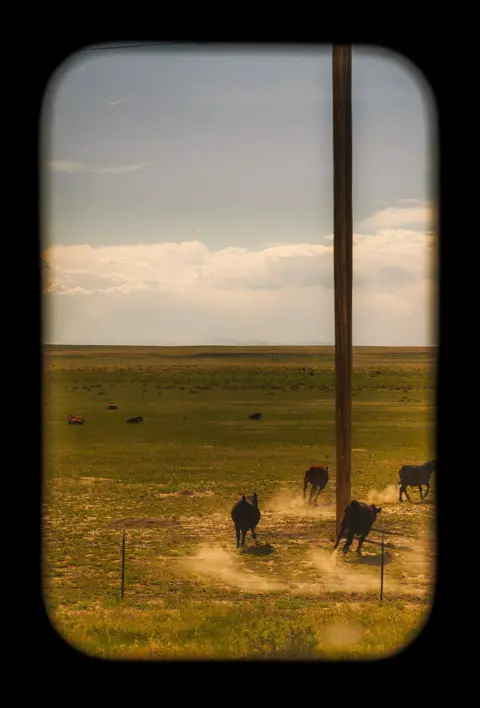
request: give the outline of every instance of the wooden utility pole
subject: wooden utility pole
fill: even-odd
[[[334,173],[334,286],[335,308],[335,362],[336,384],[336,523],[338,535],[345,506],[350,500],[351,486],[351,381],[352,359],[352,156],[351,66],[351,46],[334,46],[332,56],[333,102],[333,151]]]

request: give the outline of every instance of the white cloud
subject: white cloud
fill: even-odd
[[[91,172],[99,174],[121,174],[138,171],[142,169],[146,164],[146,162],[138,163],[120,166],[108,167],[95,167],[91,166],[90,169]]]
[[[419,206],[397,207],[389,207],[378,211],[370,217],[355,226],[356,230],[362,233],[374,233],[381,229],[414,228],[425,230],[432,230],[434,227],[434,222],[435,214],[432,206],[426,204]],[[401,200],[410,203],[412,200]]]
[[[69,287],[62,283],[58,281],[54,281],[47,287],[47,292],[50,294],[58,294],[70,296],[77,295],[93,295],[96,291],[86,289],[80,286]]]
[[[254,252],[243,248],[229,248],[213,251],[200,241],[94,248],[90,246],[53,246],[45,254],[52,264],[50,291],[52,314],[50,341],[65,343],[160,344],[173,341],[179,344],[212,343],[219,337],[241,341],[258,340],[287,343],[334,342],[333,245],[292,244],[271,246]],[[431,316],[432,269],[429,259],[433,237],[419,231],[385,227],[375,233],[354,235],[354,258],[353,339],[356,344],[426,345],[432,342],[430,322]]]
[[[133,99],[129,98],[123,98],[125,99],[121,99],[113,101],[107,103],[108,106],[112,106],[116,105],[130,102]]]
[[[83,171],[85,169],[85,165],[80,162],[64,161],[60,161],[52,161],[48,163],[51,170],[59,172],[65,172],[73,174]]]
[[[123,174],[140,170],[148,163],[144,162],[136,163],[126,165],[105,167],[106,166],[99,166],[96,164],[88,164],[80,162],[64,161],[60,161],[50,161],[48,165],[52,171],[61,172],[65,172],[71,174],[76,174],[81,172],[101,174]]]

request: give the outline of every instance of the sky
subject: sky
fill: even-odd
[[[42,249],[49,266],[45,283],[47,320],[44,336],[45,343],[105,345],[334,344],[333,237],[333,161],[331,47],[301,48],[222,47],[215,49],[164,46],[152,48],[88,49],[71,56],[57,69],[46,90],[42,118]],[[352,48],[353,187],[353,344],[375,346],[427,346],[435,344],[436,276],[436,123],[432,95],[423,75],[399,55],[377,48]]]

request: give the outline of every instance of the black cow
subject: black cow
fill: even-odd
[[[257,412],[258,413],[254,413],[248,416],[248,419],[259,420],[261,417],[261,413]]]
[[[357,553],[361,556],[361,548],[377,516],[381,512],[381,508],[362,502],[352,500],[346,507],[334,548],[338,547],[341,538],[346,536],[346,541],[343,550],[344,554],[348,552],[355,536],[360,536],[357,549]]]
[[[261,518],[261,514],[258,505],[258,499],[256,491],[248,500],[243,494],[240,501],[236,502],[233,507],[231,513],[231,517],[235,525],[236,537],[236,547],[245,546],[245,539],[247,531],[250,530],[253,538],[256,540],[256,536],[255,529]]]
[[[311,484],[311,488],[309,500],[309,504],[317,503],[318,497],[320,493],[326,486],[329,479],[328,466],[312,465],[305,471],[304,476],[303,497],[305,500],[307,488],[309,483]],[[313,498],[315,494],[315,498]]]
[[[399,474],[400,496],[399,501],[403,503],[403,494],[404,492],[409,502],[411,500],[407,491],[407,486],[418,486],[421,500],[428,495],[430,488],[430,479],[431,475],[436,469],[436,460],[432,460],[422,465],[405,465],[400,469]],[[426,490],[425,495],[423,495],[422,485],[426,486]]]
[[[143,421],[144,420],[142,416],[138,416],[136,417],[130,418],[125,422],[130,423],[139,423]]]

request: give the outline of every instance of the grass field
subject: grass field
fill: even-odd
[[[382,509],[360,559],[353,548],[347,556],[333,552],[335,525],[335,388],[333,347],[211,348],[45,347],[44,410],[45,467],[43,511],[44,599],[53,625],[68,642],[89,655],[110,658],[166,659],[213,658],[375,658],[393,654],[411,641],[428,617],[435,572],[435,474],[430,498],[420,503],[417,489],[409,490],[413,503],[399,503],[397,479],[401,464],[423,462],[434,457],[434,349],[354,349],[353,407],[352,498],[378,503]],[[258,530],[259,548],[248,536],[246,552],[237,551],[230,509],[240,494],[257,492],[262,516]],[[315,509],[303,503],[302,496],[303,471],[315,461],[329,464],[330,480]],[[380,604],[380,535],[374,528],[386,530],[384,600]],[[126,529],[125,598],[120,600],[122,528]],[[85,426],[67,426],[67,414],[85,416]],[[126,418],[141,415],[146,419],[140,425],[126,425]],[[260,421],[246,419],[256,410],[263,414]],[[106,410],[110,401],[119,405],[116,411]]]

